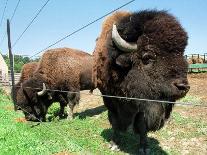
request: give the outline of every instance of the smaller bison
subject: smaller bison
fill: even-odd
[[[36,69],[38,65],[38,62],[32,62],[25,64],[22,66],[20,79],[19,80],[17,84],[15,84],[14,99],[16,102],[16,98],[17,92],[21,86],[22,83],[27,80],[31,77],[32,77],[34,72]]]
[[[17,104],[23,111],[27,120],[36,121],[45,121],[45,117],[49,106],[56,101],[60,102],[61,110],[62,114],[66,105],[67,107],[68,118],[72,119],[73,115],[73,109],[76,104],[78,104],[80,97],[79,91],[93,88],[92,81],[92,57],[90,54],[77,50],[69,48],[59,48],[57,49],[52,49],[45,52],[40,60],[37,68],[32,77],[22,83],[22,87],[18,90],[17,95]],[[58,90],[76,92],[76,93],[53,91],[49,90]],[[35,88],[42,88],[41,91]]]
[[[14,96],[14,100],[17,101],[16,96],[18,91],[22,85],[22,83],[32,77],[38,66],[38,62],[29,62],[31,63],[24,64],[21,71],[21,75],[19,81],[15,86]],[[64,116],[64,108],[67,103],[67,101],[69,98],[67,98],[67,93],[61,93],[57,92],[52,94],[50,92],[48,95],[48,102],[50,106],[53,102],[59,102],[61,110],[60,108],[59,116],[62,117]],[[18,106],[17,105],[16,109],[19,110],[22,108]],[[75,100],[74,99],[73,104],[76,104],[77,101]],[[44,90],[42,92],[46,91],[46,88],[44,84]],[[72,102],[72,98],[75,98],[71,96],[70,98],[71,100]],[[41,92],[37,93],[41,95]]]

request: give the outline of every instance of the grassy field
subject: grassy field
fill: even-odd
[[[107,112],[103,105],[101,105],[95,108],[89,109],[76,113],[75,119],[71,121],[65,120],[59,120],[54,117],[58,109],[58,105],[54,104],[50,109],[48,117],[49,121],[41,124],[24,121],[22,113],[13,111],[12,103],[9,97],[4,95],[1,90],[0,95],[0,155],[11,155],[15,154],[24,155],[39,155],[44,154],[49,155],[54,154],[58,155],[75,154],[135,154],[138,149],[137,140],[139,138],[130,133],[123,134],[120,145],[121,151],[117,152],[113,152],[108,148],[110,139],[112,134],[112,131],[107,119]],[[207,154],[207,118],[206,120],[207,109],[202,109],[199,107],[180,106],[175,108],[171,118],[163,129],[154,133],[149,133],[150,146],[152,150],[152,155],[155,154]],[[195,99],[198,103],[198,98],[188,97],[184,101],[192,101]]]

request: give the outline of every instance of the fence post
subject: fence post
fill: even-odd
[[[11,94],[14,105],[14,109],[16,112],[17,107],[16,109],[16,101],[14,95],[15,89],[14,84],[15,86],[14,75],[14,64],[13,59],[14,61],[13,57],[14,59],[12,52],[11,44],[10,31],[10,23],[8,18],[7,20],[7,29],[8,43],[9,55],[10,63],[10,67],[11,75],[12,83]]]

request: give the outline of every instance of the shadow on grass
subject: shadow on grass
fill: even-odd
[[[103,104],[102,106],[101,106],[94,108],[88,109],[82,112],[78,113],[74,113],[74,117],[79,117],[81,119],[85,119],[87,117],[92,117],[96,115],[98,115],[107,110]],[[48,121],[50,122],[57,118],[62,119],[66,119],[67,118],[67,114],[65,112],[64,116],[61,116],[63,117],[59,118],[59,109],[54,109],[56,110],[53,110],[47,118]]]
[[[138,154],[139,142],[139,136],[132,133],[126,132],[128,133],[121,133],[120,142],[120,144],[118,145],[121,151],[122,151],[129,154]],[[159,143],[157,139],[152,138],[148,138],[149,144],[149,146],[151,150],[150,155],[168,155],[168,153],[163,150],[159,145]],[[101,136],[109,142],[110,142],[112,137],[113,131],[112,129],[105,129],[101,134]]]
[[[77,116],[81,119],[85,119],[87,117],[92,117],[96,115],[98,115],[107,110],[105,106],[103,105],[98,107],[97,107],[85,110],[85,111],[79,113],[75,113],[74,116],[77,117]]]

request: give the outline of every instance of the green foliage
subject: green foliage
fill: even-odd
[[[78,154],[112,154],[119,155],[128,153],[133,154],[137,153],[138,147],[138,141],[139,137],[130,132],[121,134],[121,140],[120,145],[121,151],[117,152],[113,152],[108,148],[112,135],[112,130],[108,124],[107,113],[103,108],[103,113],[96,115],[91,115],[92,111],[88,110],[75,114],[74,120],[70,121],[65,119],[42,123],[39,125],[35,122],[25,122],[17,121],[25,116],[20,112],[14,112],[12,108],[13,106],[10,99],[0,92],[0,154],[8,154],[25,155],[29,154],[33,155],[38,154],[42,155],[43,154],[67,153]],[[165,155],[170,154],[183,154],[184,149],[182,143],[190,142],[190,145],[184,145],[188,151],[193,139],[205,137],[207,129],[207,122],[201,117],[194,118],[194,117],[189,118],[184,116],[181,112],[187,112],[189,107],[179,107],[183,110],[180,112],[173,112],[170,122],[167,123],[163,129],[154,133],[150,133],[149,141],[152,152],[151,154],[161,154]],[[59,104],[55,103],[49,110],[49,115],[56,114],[59,109]],[[192,154],[199,153],[201,152],[195,152],[195,148],[199,145],[193,146],[192,144],[194,152]],[[196,144],[202,142],[196,141]]]
[[[179,102],[183,102],[189,104],[202,104],[202,100],[200,98],[188,95],[185,96],[185,97],[179,100]]]
[[[14,55],[14,72],[20,72],[23,65],[32,61],[34,61],[29,58],[30,57],[26,57],[19,55]],[[3,55],[3,57],[5,61],[9,68],[10,68],[10,63],[8,55]]]

